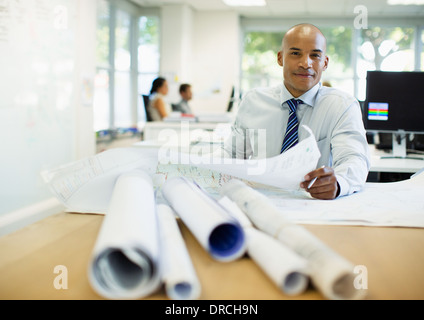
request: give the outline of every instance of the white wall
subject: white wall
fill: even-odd
[[[167,99],[171,102],[177,102],[181,99],[178,93],[179,84],[185,82],[192,82],[192,70],[190,64],[192,60],[193,50],[193,45],[192,41],[193,37],[193,11],[188,5],[166,5],[162,8],[161,15],[161,75],[167,78],[170,86],[170,90]]]
[[[13,6],[6,22],[10,37],[9,41],[2,43],[2,51],[11,67],[3,66],[0,81],[4,89],[7,84],[14,90],[4,90],[0,107],[0,118],[9,122],[15,128],[12,132],[7,125],[1,125],[0,132],[3,137],[9,136],[8,140],[0,141],[0,146],[5,150],[5,155],[0,162],[2,181],[0,185],[0,194],[2,210],[0,217],[0,235],[4,235],[52,214],[61,212],[64,208],[49,191],[40,174],[42,170],[65,164],[94,154],[96,149],[93,122],[92,89],[95,71],[96,15],[96,1],[76,0],[49,1],[49,7],[43,7],[43,12],[49,19],[43,19],[37,8],[45,4],[34,1],[26,1]],[[23,23],[15,23],[15,14],[18,20],[21,14],[29,19]],[[28,41],[24,41],[15,35],[23,34]],[[11,57],[7,49],[16,55]],[[13,121],[13,119],[24,119],[24,121]],[[16,99],[23,96],[32,98]],[[16,72],[23,68],[23,72]],[[9,145],[11,152],[7,152]]]
[[[240,67],[239,24],[239,18],[237,14],[233,12],[198,12],[195,14],[194,25],[193,49],[194,53],[194,57],[192,65],[193,73],[193,83],[196,95],[193,101],[193,107],[200,112],[224,112],[228,104],[232,87],[237,84]]]
[[[93,100],[94,88],[94,81],[96,70],[96,62],[95,58],[96,46],[97,14],[97,10],[96,1],[92,1],[78,0],[79,21],[77,30],[76,57],[76,68],[74,84],[76,89],[75,100],[76,123],[75,152],[75,159],[81,159],[95,154],[96,150],[96,138],[94,132]]]
[[[195,113],[224,112],[227,107],[231,92],[232,86],[237,84],[240,66],[239,55],[239,16],[233,12],[223,12],[219,11],[209,12],[194,11],[186,5],[169,5],[163,7],[161,12],[162,30],[161,59],[161,74],[167,77],[171,84],[170,92],[167,98],[171,102],[178,100],[178,84],[185,82],[192,83],[194,96],[191,105]]]

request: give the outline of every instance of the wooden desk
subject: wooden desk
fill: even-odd
[[[36,223],[12,234],[0,238],[0,299],[101,299],[91,288],[86,275],[90,256],[104,216],[61,213]],[[310,225],[304,226],[336,251],[356,265],[365,265],[368,270],[368,299],[424,299],[424,229],[404,228],[388,228]],[[232,263],[221,263],[212,259],[181,222],[180,226],[202,286],[201,299],[211,300],[228,299],[246,300],[309,299],[323,299],[320,293],[312,288],[300,296],[292,297],[285,296],[266,276],[251,259],[246,257]],[[56,276],[53,269],[58,265],[65,265],[68,270],[68,290],[55,290],[53,283]],[[168,299],[162,289],[147,299]]]

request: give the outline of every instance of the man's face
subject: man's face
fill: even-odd
[[[191,87],[187,87],[186,90],[181,92],[181,95],[183,99],[188,101],[192,99],[192,92]]]
[[[298,97],[308,91],[320,81],[322,73],[328,67],[328,58],[325,54],[326,50],[326,41],[323,35],[318,31],[310,27],[294,28],[287,33],[284,39],[282,51],[278,52],[278,64],[283,67],[284,83],[286,87],[294,97]]]

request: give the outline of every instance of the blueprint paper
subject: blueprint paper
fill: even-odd
[[[155,173],[157,165],[157,149],[143,149],[142,148],[118,148],[105,151],[94,156],[70,163],[50,170],[46,170],[41,173],[43,178],[56,198],[62,202],[68,212],[95,213],[104,214],[107,210],[116,180],[122,174],[138,168],[142,169],[151,175]]]
[[[300,190],[300,182],[304,181],[304,176],[308,173],[316,169],[320,154],[314,135],[308,127],[304,128],[311,134],[308,138],[302,141],[292,148],[285,152],[275,157],[262,159],[246,159],[218,158],[213,154],[209,154],[201,156],[194,154],[180,153],[171,149],[166,152],[160,152],[158,158],[159,163],[164,164],[168,163],[188,165],[211,170],[249,181],[255,182],[288,190]]]
[[[88,275],[91,286],[101,296],[111,299],[135,299],[144,297],[156,291],[161,283],[160,268],[160,254],[159,239],[154,192],[150,176],[142,170],[135,170],[119,176],[113,191],[112,197],[93,250],[89,265]]]
[[[281,291],[288,295],[294,296],[300,294],[306,290],[309,280],[307,265],[307,261],[278,240],[259,230],[254,227],[248,218],[235,203],[228,198],[224,196],[219,201],[222,205],[226,207],[235,219],[236,218],[244,229],[247,239],[247,253],[252,259],[267,275]]]
[[[340,225],[383,226],[411,227],[424,228],[424,173],[403,181],[387,183],[366,183],[362,191],[330,201],[313,199],[304,192],[286,192],[279,190],[260,190],[281,212],[285,218],[296,223],[313,224]]]
[[[347,299],[362,299],[365,295],[367,291],[355,289],[353,285],[355,277],[353,264],[335,252],[303,227],[295,224],[285,218],[277,208],[271,204],[267,198],[240,181],[232,180],[222,187],[222,194],[228,197],[238,205],[249,218],[256,227],[269,235],[282,242],[292,250],[307,260],[309,273],[312,281],[319,291],[327,298],[336,300]]]
[[[348,196],[341,197],[330,201],[314,199],[305,190],[288,190],[242,180],[246,184],[267,197],[268,201],[276,207],[286,219],[294,223],[311,224],[338,225],[373,226],[406,227],[424,228],[424,202],[422,198],[424,191],[424,172],[404,181],[385,183],[366,183],[363,190]],[[219,199],[222,186],[232,180],[237,178],[211,170],[185,165],[164,165],[158,164],[158,173],[166,179],[179,176],[184,176],[194,180],[212,196]]]
[[[164,198],[170,205],[190,230],[203,248],[217,261],[226,262],[233,261],[244,255],[246,251],[246,245],[245,236],[242,228],[236,219],[232,217],[228,211],[193,182],[181,177],[171,179],[166,181],[162,188],[162,193]]]
[[[201,291],[201,286],[192,263],[184,241],[179,229],[174,212],[168,205],[162,204],[157,204],[157,212],[160,235],[161,258],[162,274],[162,280],[165,285],[166,292],[169,298],[175,300],[191,300],[199,298]]]
[[[308,269],[307,261],[282,243],[276,239],[261,231],[254,228],[250,228],[246,230],[248,246],[247,253],[258,266],[262,269],[281,291],[288,295],[293,296],[301,294],[306,290],[309,282]]]

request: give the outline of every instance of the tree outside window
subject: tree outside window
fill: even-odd
[[[353,35],[352,29],[341,26],[322,28],[321,29],[327,40],[327,55],[329,58],[329,65],[327,70],[322,75],[322,81],[327,81],[334,87],[354,95],[354,74],[352,64],[352,39]]]
[[[277,54],[281,47],[282,40],[284,33],[278,32],[250,32],[245,34],[244,43],[244,52],[242,58],[242,70],[241,89],[243,93],[254,87],[271,86],[281,83],[281,81],[283,74],[281,67],[277,64]]]
[[[357,65],[357,72],[359,79],[359,99],[364,101],[366,94],[366,77],[367,71],[379,70],[384,71],[410,71],[414,70],[414,37],[415,29],[411,27],[406,28],[402,27],[385,28],[381,27],[373,27],[361,31],[359,46],[358,50],[359,55]]]

